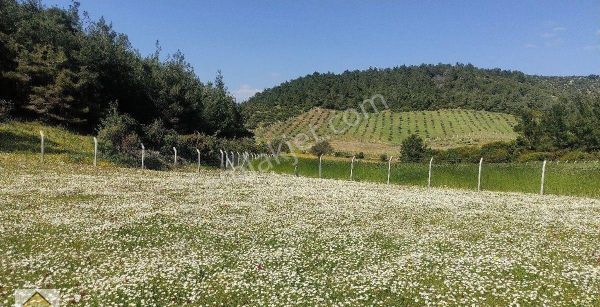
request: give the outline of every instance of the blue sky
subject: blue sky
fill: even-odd
[[[600,1],[384,1],[285,1],[236,1],[80,0],[82,10],[88,11],[93,20],[103,16],[120,32],[127,34],[134,47],[145,55],[153,53],[156,39],[160,41],[164,55],[181,50],[203,81],[213,79],[218,69],[222,71],[230,91],[241,101],[258,91],[313,72],[340,72],[347,70],[427,63],[471,63],[479,67],[521,70],[529,74],[556,75],[577,75],[600,74]],[[46,5],[69,6],[70,0],[43,0]]]

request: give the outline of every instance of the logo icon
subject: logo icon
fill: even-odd
[[[55,289],[17,289],[14,294],[16,307],[58,307],[60,299],[59,291]]]

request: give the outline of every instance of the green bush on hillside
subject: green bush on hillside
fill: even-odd
[[[318,156],[325,155],[330,153],[334,151],[332,147],[328,141],[324,140],[325,141],[320,141],[311,147],[310,151],[313,155]]]
[[[422,138],[415,134],[412,134],[402,142],[401,148],[401,152],[400,157],[403,162],[419,162],[423,161],[428,150]]]

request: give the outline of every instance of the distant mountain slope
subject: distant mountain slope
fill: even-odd
[[[304,134],[312,137],[309,142],[313,142],[314,134],[321,138],[328,138],[336,150],[350,152],[363,152],[373,155],[384,153],[393,154],[398,153],[401,142],[411,134],[418,134],[433,148],[448,148],[461,146],[480,145],[496,141],[507,141],[514,140],[517,136],[513,129],[517,122],[516,118],[509,114],[484,111],[462,110],[457,109],[449,110],[398,112],[384,111],[376,113],[371,113],[366,117],[353,118],[349,120],[347,112],[316,108],[284,121],[264,127],[255,129],[257,139],[266,141],[276,138],[283,138],[293,140],[298,134]]]
[[[266,124],[287,119],[316,107],[341,110],[349,108],[356,108],[360,102],[377,94],[383,95],[393,111],[431,110],[460,108],[517,114],[520,109],[527,106],[538,108],[557,100],[561,96],[576,94],[586,94],[600,91],[600,76],[576,77],[548,77],[527,75],[521,72],[496,69],[482,69],[469,65],[453,65],[439,64],[435,65],[405,66],[385,69],[374,68],[362,71],[347,71],[341,74],[325,73],[316,73],[286,82],[257,94],[242,105],[244,114],[250,127],[255,127],[262,123]]]

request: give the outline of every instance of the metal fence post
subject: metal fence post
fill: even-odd
[[[145,166],[144,165],[145,152],[145,148],[143,144],[141,144],[142,151],[141,160],[141,167],[143,170]]]
[[[40,146],[41,150],[41,153],[40,160],[42,164],[44,161],[44,132],[41,130],[40,129],[41,142]]]
[[[97,155],[98,145],[98,141],[96,137],[93,137],[94,145],[94,167],[98,166],[97,165]]]
[[[177,164],[177,150],[174,146],[173,148],[174,154],[174,166],[178,165]]]
[[[481,180],[482,168],[483,158],[481,158],[480,161],[479,165],[478,178],[478,191],[481,191]]]
[[[430,160],[429,166],[428,179],[428,188],[431,188],[432,171],[433,156]]]
[[[353,165],[355,160],[355,156],[353,156],[351,162],[350,177],[351,182],[353,179]]]
[[[198,161],[197,171],[199,174],[200,170],[200,150],[196,148]]]
[[[220,149],[220,168],[223,169],[224,165],[224,154],[223,150]]]
[[[319,178],[322,178],[322,155],[320,155],[319,158]]]
[[[544,195],[544,183],[545,179],[546,163],[548,161],[544,160],[543,162],[542,169],[541,184],[540,191],[540,195]]]
[[[393,157],[394,156],[390,156],[389,160],[388,161],[388,167],[387,180],[387,184],[391,183],[390,182],[391,165],[391,161]]]

